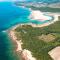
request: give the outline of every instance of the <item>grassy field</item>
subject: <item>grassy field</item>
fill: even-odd
[[[51,25],[46,27],[39,28],[35,27],[35,28],[29,25],[24,25],[21,27],[20,25],[19,27],[15,29],[16,33],[16,35],[18,38],[18,40],[22,39],[23,45],[22,44],[23,49],[27,49],[31,51],[33,56],[37,58],[37,60],[52,60],[52,59],[48,54],[49,51],[57,46],[60,46],[60,18],[59,16],[59,21],[58,21]],[[40,36],[43,34],[46,35],[51,34],[56,37],[55,40],[50,41],[48,42],[43,41],[45,40],[41,40],[37,37]]]

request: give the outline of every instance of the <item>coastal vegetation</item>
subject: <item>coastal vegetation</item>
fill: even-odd
[[[40,28],[40,27],[33,27],[31,25],[23,25],[22,26],[21,25],[15,29],[15,31],[16,33],[15,34],[17,36],[17,40],[22,40],[23,44],[22,44],[22,47],[23,49],[27,49],[32,52],[32,55],[35,57],[36,57],[37,60],[52,60],[52,58],[48,55],[48,53],[51,50],[56,47],[55,47],[60,45],[60,17],[59,17],[59,20],[53,24],[51,24],[52,25],[46,26],[46,27],[42,27]],[[45,38],[47,39],[45,40]],[[42,39],[41,36],[42,36]],[[43,35],[43,36],[42,35]],[[40,37],[40,38],[39,38]],[[51,38],[51,39],[50,39]],[[49,41],[48,41],[49,40]],[[51,41],[50,41],[51,40]]]
[[[60,12],[60,8],[56,8],[46,7],[41,7],[29,6],[25,6],[32,9],[33,10],[39,10],[43,12]]]

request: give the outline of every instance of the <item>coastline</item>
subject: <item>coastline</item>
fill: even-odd
[[[30,18],[31,17],[31,15],[36,17],[37,16],[37,18],[39,18],[39,14],[44,15],[46,14],[47,16],[54,17],[54,19],[53,18],[51,22],[48,22],[43,24],[33,24],[33,23],[30,23],[31,26],[33,27],[44,27],[54,23],[54,22],[58,21],[58,16],[60,16],[60,14],[57,14],[57,13],[56,14],[54,13],[49,12],[48,14],[47,12],[39,12],[39,10],[36,13],[32,13],[33,12],[35,11],[30,8],[28,9],[31,11],[31,13],[29,17],[30,19],[32,19]],[[37,15],[35,16],[35,14]],[[43,15],[42,18],[43,18]],[[38,13],[38,14],[37,13]],[[33,15],[32,14],[33,14]],[[42,20],[41,21],[42,21]],[[44,20],[43,21],[44,21]]]
[[[9,37],[15,42],[16,42],[17,47],[16,50],[17,51],[22,51],[22,50],[21,43],[22,45],[21,40],[19,41],[18,42],[16,35],[15,37],[15,33],[14,30],[20,25],[15,25],[17,26],[13,27],[9,30],[7,30]]]
[[[31,26],[34,27],[43,27],[48,26],[56,22],[57,20],[58,22],[58,15],[56,15],[55,14],[54,19],[53,21],[42,24],[32,24],[31,22]]]
[[[16,35],[15,36],[15,31],[14,30],[21,25],[19,24],[15,26],[9,30],[7,30],[8,34],[12,41],[13,40],[16,44],[17,46],[15,51],[19,53],[20,53],[21,59],[26,60],[30,60],[28,59],[32,60],[36,60],[36,58],[32,56],[32,55],[31,51],[30,51],[26,49],[22,49],[22,43],[23,45],[22,40],[19,40],[18,42]],[[22,23],[22,25],[23,25],[23,24]]]
[[[21,55],[23,59],[27,60],[30,59],[30,60],[36,60],[37,59],[32,56],[31,52],[29,50],[26,50],[26,49],[22,49],[22,45],[23,43],[22,43],[22,40],[20,40],[18,42],[17,37],[16,38],[15,31],[14,31],[18,27],[23,25],[31,25],[32,27],[44,27],[49,25],[59,20],[57,20],[58,18],[57,18],[58,16],[55,16],[55,20],[52,22],[51,23],[46,23],[41,25],[35,25],[35,24],[31,24],[31,23],[30,24],[18,24],[19,25],[13,26],[12,28],[8,30],[8,34],[9,36],[13,41],[16,42],[17,47],[15,51],[21,53]],[[29,52],[29,55],[28,52]],[[29,56],[29,57],[26,56]],[[30,57],[30,58],[29,58]]]
[[[31,25],[33,27],[43,27],[48,26],[52,24],[57,21],[58,21],[58,16],[60,15],[51,15],[54,17],[54,20],[50,21],[52,22],[48,22],[43,24],[34,24],[30,23],[22,24],[18,24],[7,30],[9,37],[16,43],[17,47],[15,51],[21,53],[22,58],[25,60],[30,60],[28,59],[32,60],[36,60],[36,58],[34,58],[29,50],[23,49],[22,48],[22,44],[23,44],[22,40],[19,40],[18,42],[16,35],[15,36],[15,31],[14,30],[18,27],[24,25]]]

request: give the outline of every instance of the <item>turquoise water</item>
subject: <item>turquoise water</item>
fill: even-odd
[[[27,10],[29,9],[25,9],[14,6],[13,3],[9,2],[0,2],[0,60],[19,60],[17,55],[14,50],[15,48],[15,46],[11,39],[9,38],[7,33],[6,32],[2,32],[2,31],[7,29],[14,25],[18,24],[19,23],[24,23],[28,22],[27,16],[31,13]]]
[[[13,25],[17,24],[18,22],[23,23],[25,21],[26,23],[27,19],[26,19],[30,12],[29,11],[27,8],[25,9],[12,5],[14,4],[10,2],[0,2],[0,29],[4,30],[2,29],[6,30],[4,29],[8,28]],[[24,21],[24,19],[25,19],[25,20]]]
[[[25,9],[20,7],[18,7],[12,4],[14,3],[11,2],[0,2],[0,60],[19,60],[17,55],[14,50],[15,48],[15,44],[13,44],[12,40],[9,38],[7,33],[6,32],[2,32],[2,31],[7,29],[19,23],[26,23],[30,22],[33,23],[38,24],[38,23],[39,21],[39,24],[41,24],[46,22],[48,21],[40,22],[42,21],[33,20],[35,21],[30,21],[32,20],[28,19],[28,17],[30,13],[30,12],[26,7]]]
[[[15,46],[11,39],[9,39],[9,36],[8,38],[7,33],[0,32],[0,60],[19,60],[19,58],[14,50],[15,48]]]

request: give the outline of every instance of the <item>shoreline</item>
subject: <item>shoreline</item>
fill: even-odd
[[[22,44],[21,40],[19,41],[18,41],[16,36],[15,35],[15,31],[14,33],[15,28],[16,28],[20,25],[15,25],[17,26],[13,27],[9,30],[7,30],[8,34],[12,41],[13,40],[16,44],[17,46],[16,51],[19,52],[17,51],[22,51],[21,43]]]
[[[17,46],[15,51],[19,53],[20,53],[21,59],[26,60],[36,60],[36,58],[32,56],[32,55],[31,51],[30,51],[26,49],[22,49],[22,43],[23,45],[22,40],[19,40],[18,42],[16,35],[15,36],[15,31],[14,30],[21,25],[19,24],[15,26],[9,30],[7,30],[8,34],[12,41],[16,43]]]
[[[54,19],[53,21],[42,24],[32,24],[31,22],[31,26],[34,27],[43,27],[48,26],[56,22],[57,20],[58,22],[58,15],[56,15],[55,14]]]
[[[15,36],[15,31],[14,30],[18,27],[24,25],[31,25],[33,27],[44,27],[54,23],[55,22],[59,20],[57,20],[58,18],[57,17],[59,16],[55,16],[55,20],[53,22],[49,23],[47,23],[40,25],[30,24],[32,23],[28,24],[19,24],[12,27],[11,29],[7,30],[8,32],[9,37],[15,42],[17,46],[15,51],[20,53],[22,58],[23,59],[28,60],[28,59],[32,60],[36,60],[36,58],[32,56],[31,52],[29,50],[23,49],[22,48],[22,43],[23,45],[22,40],[19,40],[18,42],[16,35]],[[28,54],[28,52],[29,52],[29,53]],[[29,57],[28,58],[28,56],[29,56]]]
[[[19,40],[18,42],[16,35],[15,36],[15,31],[14,30],[18,27],[24,25],[31,25],[33,27],[43,27],[48,26],[56,22],[57,20],[58,22],[58,16],[60,15],[52,15],[54,18],[55,19],[51,21],[43,24],[38,24],[28,23],[22,24],[18,24],[14,26],[13,26],[7,30],[8,34],[11,39],[12,40],[16,43],[17,47],[15,51],[21,53],[22,58],[25,60],[30,60],[28,59],[32,60],[36,60],[36,58],[34,58],[29,50],[23,49],[22,48],[22,44],[23,44],[22,40]]]

